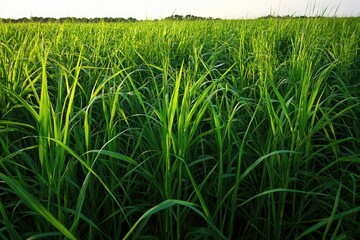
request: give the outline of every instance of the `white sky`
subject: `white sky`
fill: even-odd
[[[270,14],[275,15],[313,15],[322,14],[326,10],[326,15],[335,16],[360,16],[360,0],[61,0],[0,0],[0,18],[16,18],[36,16],[37,17],[86,17],[90,18],[97,17],[133,17],[139,19],[147,19],[164,18],[172,14],[185,15],[190,14],[198,16],[228,18],[253,18]]]

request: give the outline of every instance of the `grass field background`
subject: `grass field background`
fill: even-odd
[[[293,19],[278,19],[195,21],[173,21],[83,24],[79,23],[41,23],[0,24],[0,239],[137,239],[357,239],[360,235],[360,18],[321,18]]]

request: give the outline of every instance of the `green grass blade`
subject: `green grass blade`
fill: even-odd
[[[9,185],[9,186],[20,199],[22,201],[32,210],[36,213],[43,217],[45,219],[51,224],[55,227],[68,238],[72,240],[76,240],[76,237],[72,235],[72,233],[60,222],[45,208],[42,204],[19,183],[15,180],[1,173],[0,174],[0,179]]]

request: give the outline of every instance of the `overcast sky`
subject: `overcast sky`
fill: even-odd
[[[133,17],[139,19],[154,19],[167,17],[173,14],[184,15],[189,14],[206,17],[235,18],[254,18],[271,14],[274,15],[316,15],[321,14],[325,11],[325,15],[350,16],[360,16],[360,0],[61,0],[0,0],[0,18],[18,18],[35,16],[38,17],[86,17],[90,18],[95,17]]]

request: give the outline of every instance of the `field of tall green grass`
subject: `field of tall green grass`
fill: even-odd
[[[359,239],[360,229],[360,18],[323,18],[293,19],[278,19],[202,21],[173,21],[83,24],[79,23],[38,23],[0,24],[0,238],[9,239],[269,239]]]

